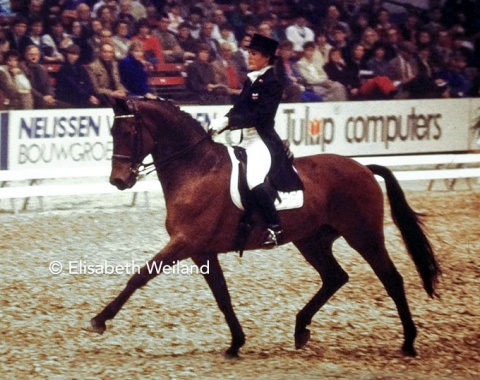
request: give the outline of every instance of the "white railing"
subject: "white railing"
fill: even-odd
[[[23,209],[26,209],[30,198],[38,198],[42,207],[42,197],[87,195],[94,194],[111,194],[119,191],[108,183],[109,167],[83,167],[81,168],[64,168],[36,170],[0,171],[0,200],[10,200],[10,204],[13,211],[17,211],[15,199],[24,199]],[[470,179],[480,177],[480,153],[465,153],[461,154],[408,155],[396,156],[351,157],[362,164],[377,164],[390,167],[399,181],[429,180],[428,189],[431,189],[434,180],[442,179],[451,180],[448,186],[452,190],[457,179],[466,178],[470,187]],[[133,188],[125,191],[134,194],[133,205],[137,193],[161,192],[161,185],[153,173],[152,176],[139,181]],[[81,179],[85,179],[84,183],[52,183],[48,180],[75,179]]]

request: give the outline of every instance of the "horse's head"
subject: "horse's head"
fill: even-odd
[[[113,142],[112,170],[110,177],[110,183],[115,186],[120,190],[124,190],[133,187],[135,184],[139,173],[139,169],[145,157],[150,154],[155,144],[154,137],[143,120],[135,100],[119,100],[114,107],[115,118],[111,131]]]

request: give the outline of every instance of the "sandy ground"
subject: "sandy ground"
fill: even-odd
[[[169,240],[163,226],[165,211],[160,195],[154,195],[150,207],[146,209],[141,198],[138,207],[128,207],[131,195],[124,194],[92,197],[46,199],[43,212],[33,200],[30,210],[13,216],[6,201],[0,204],[1,237],[0,328],[0,379],[173,379],[201,378],[290,379],[480,379],[480,187],[477,183],[471,191],[461,182],[455,191],[447,191],[440,181],[431,192],[425,191],[427,184],[406,185],[407,198],[414,209],[428,214],[426,224],[444,272],[440,286],[441,300],[431,300],[426,295],[389,215],[385,222],[388,249],[404,280],[411,309],[419,331],[416,347],[419,354],[416,358],[406,358],[401,355],[402,330],[394,305],[368,265],[340,239],[335,246],[336,257],[350,276],[350,282],[339,291],[316,316],[311,326],[312,338],[303,350],[295,350],[293,340],[295,315],[318,289],[321,280],[291,244],[270,252],[248,251],[241,260],[234,252],[221,257],[234,305],[248,339],[238,360],[227,359],[221,354],[230,341],[229,331],[202,276],[197,274],[173,274],[159,276],[133,296],[102,336],[88,334],[80,328],[122,289],[129,277],[125,274],[75,274],[67,267],[82,260],[87,264],[100,265],[106,260],[110,264],[125,267],[131,262],[144,263]],[[53,260],[63,264],[63,273],[54,276],[48,269]]]

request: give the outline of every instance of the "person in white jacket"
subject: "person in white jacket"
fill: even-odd
[[[323,63],[318,60],[318,57],[314,58],[315,48],[315,42],[306,42],[303,46],[304,56],[296,63],[298,70],[308,86],[311,86],[314,92],[322,97],[326,101],[343,101],[347,100],[347,93],[345,87],[340,83],[329,79],[323,68]]]
[[[302,16],[297,16],[295,19],[293,24],[289,26],[285,29],[286,38],[294,44],[293,48],[296,53],[302,53],[304,43],[310,41],[314,41],[315,35],[312,29],[307,26],[307,19]]]

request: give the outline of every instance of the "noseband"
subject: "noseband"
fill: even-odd
[[[182,156],[187,153],[205,140],[211,138],[210,134],[207,134],[191,145],[179,151],[172,154],[166,158],[161,160],[154,160],[153,162],[145,164],[142,162],[143,160],[136,157],[136,153],[141,152],[143,141],[141,137],[141,130],[142,126],[145,128],[152,138],[154,142],[154,146],[158,144],[155,134],[146,125],[141,115],[138,110],[136,103],[130,100],[128,100],[129,109],[133,109],[131,114],[119,115],[115,115],[113,119],[134,119],[134,139],[132,152],[131,156],[116,154],[112,154],[112,159],[128,160],[131,164],[130,171],[137,176],[146,171],[149,167],[154,166],[160,167]],[[149,174],[156,169],[153,169],[144,174]]]

